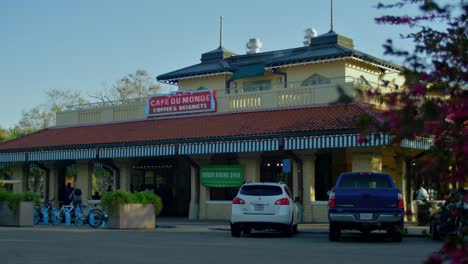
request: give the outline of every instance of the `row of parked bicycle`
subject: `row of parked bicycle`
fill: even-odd
[[[41,224],[57,225],[61,223],[68,225],[74,224],[76,226],[80,226],[84,224],[87,224],[92,227],[95,228],[102,226],[107,222],[107,214],[101,209],[97,207],[97,204],[93,204],[93,207],[83,204],[76,206],[73,203],[66,205],[62,203],[59,209],[52,206],[54,201],[53,199],[44,202],[43,206],[39,208],[34,208],[34,225]]]

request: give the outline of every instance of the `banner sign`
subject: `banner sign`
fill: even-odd
[[[283,161],[282,159],[282,164],[283,164],[282,168],[282,172],[285,173],[290,173],[291,171],[291,160],[289,159],[284,159]]]
[[[215,96],[217,91],[213,90],[205,90],[201,91],[179,91],[174,93],[163,95],[152,96],[148,98],[147,108],[146,111],[148,116],[155,116],[168,115],[192,113],[203,112],[212,112],[216,111]]]
[[[207,187],[239,187],[243,184],[244,180],[244,165],[207,165],[200,167],[200,180],[201,184]]]

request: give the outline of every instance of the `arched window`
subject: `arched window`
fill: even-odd
[[[331,81],[327,78],[319,74],[315,74],[317,73],[313,74],[302,82],[302,86],[318,85],[323,84],[329,84],[330,82]]]

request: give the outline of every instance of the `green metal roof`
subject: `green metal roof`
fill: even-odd
[[[275,51],[241,55],[237,55],[221,47],[215,50],[202,54],[201,63],[167,73],[157,76],[157,80],[165,82],[171,82],[176,83],[180,79],[190,77],[194,77],[202,75],[224,73],[233,73],[233,79],[245,78],[259,76],[263,75],[265,68],[279,67],[299,63],[305,63],[339,58],[352,57],[383,67],[397,70],[401,70],[400,66],[377,58],[362,52],[355,50],[352,39],[340,35],[332,31],[311,39],[310,46]],[[260,69],[261,65],[263,65],[263,69]]]

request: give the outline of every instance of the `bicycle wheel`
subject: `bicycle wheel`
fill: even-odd
[[[87,221],[89,225],[90,226],[94,228],[100,227],[104,219],[104,215],[102,211],[98,209],[94,209],[90,211],[87,217]]]

